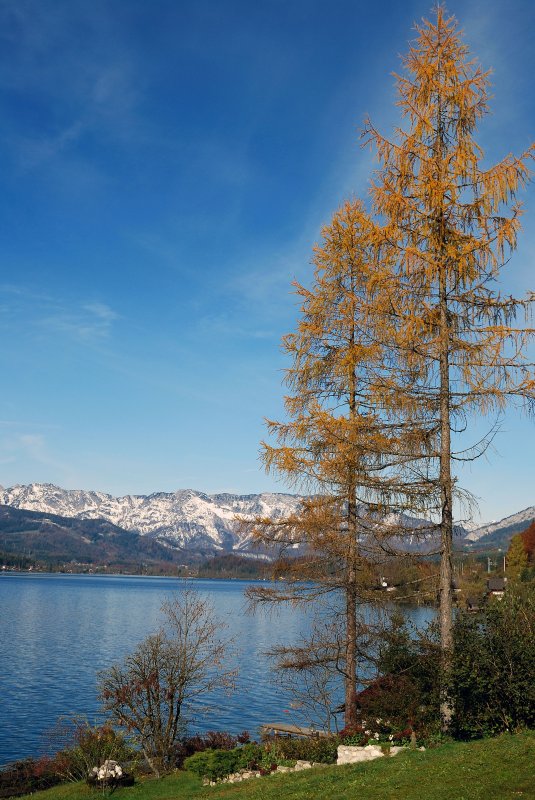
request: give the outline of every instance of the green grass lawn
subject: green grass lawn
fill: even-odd
[[[408,752],[395,757],[353,766],[316,768],[293,774],[274,775],[251,779],[239,784],[202,787],[199,779],[188,773],[180,772],[159,780],[145,780],[133,787],[117,790],[114,795],[115,800],[169,800],[181,798],[196,800],[223,800],[230,797],[239,800],[353,800],[511,800],[518,798],[535,800],[535,731],[465,744],[456,743],[423,752]],[[81,784],[69,784],[39,793],[38,800],[88,800],[102,794]]]

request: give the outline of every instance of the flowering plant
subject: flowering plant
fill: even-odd
[[[362,720],[360,724],[355,726],[348,726],[340,731],[340,736],[343,744],[355,746],[365,746],[369,744],[403,745],[411,743],[413,737],[413,727],[409,726],[401,730],[395,728],[389,720],[384,720],[379,717],[374,720]]]

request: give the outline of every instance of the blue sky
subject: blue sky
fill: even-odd
[[[429,2],[337,0],[196,0],[0,0],[1,273],[0,278],[0,482],[5,486],[36,481],[123,494],[194,488],[208,492],[285,491],[285,485],[264,474],[257,456],[265,417],[282,417],[280,337],[295,326],[297,312],[290,281],[310,279],[310,253],[321,227],[349,194],[366,195],[373,158],[359,143],[358,132],[366,113],[386,133],[399,121],[392,75],[413,34],[413,22],[430,13]],[[465,39],[484,67],[494,68],[492,114],[482,124],[478,138],[490,160],[527,148],[534,135],[535,5],[524,0],[461,0],[447,4],[465,31]],[[480,498],[482,520],[501,517],[534,503],[533,423],[512,411],[504,419],[494,455],[466,470],[462,482]],[[526,213],[520,247],[503,274],[503,290],[522,294],[532,287],[535,250],[535,190],[525,191]]]

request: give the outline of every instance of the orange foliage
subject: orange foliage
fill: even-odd
[[[354,699],[357,623],[354,606],[369,583],[371,540],[388,549],[389,536],[403,534],[403,525],[378,523],[391,510],[408,510],[435,519],[441,535],[440,610],[442,648],[446,655],[452,646],[452,554],[454,490],[460,497],[452,464],[457,460],[473,460],[486,451],[496,429],[467,449],[456,453],[455,434],[466,429],[468,417],[500,411],[510,399],[535,404],[535,380],[524,349],[534,330],[516,325],[516,313],[529,310],[530,300],[504,297],[496,290],[496,277],[515,247],[522,211],[516,195],[527,182],[535,145],[520,156],[507,155],[500,163],[487,169],[474,135],[478,122],[487,112],[489,77],[469,55],[453,17],[447,18],[439,5],[434,22],[425,20],[417,29],[417,38],[403,62],[404,74],[396,78],[404,126],[387,139],[368,120],[363,137],[375,147],[380,165],[372,181],[373,218],[358,199],[346,202],[322,232],[322,241],[314,250],[314,278],[311,288],[294,284],[302,305],[296,331],[284,337],[283,348],[292,361],[286,373],[286,420],[266,423],[275,443],[262,443],[264,465],[298,488],[314,493],[297,513],[285,519],[257,519],[254,525],[257,538],[264,544],[307,545],[310,558],[285,562],[290,584],[281,592],[262,587],[255,591],[257,600],[314,598],[334,589],[345,593],[346,718]]]
[[[490,169],[483,162],[483,152],[474,138],[478,123],[488,112],[489,75],[470,56],[454,20],[438,5],[435,19],[417,26],[417,37],[403,61],[404,73],[397,77],[398,101],[404,124],[388,139],[367,121],[363,138],[374,146],[380,163],[371,189],[376,220],[374,240],[391,274],[382,286],[383,333],[397,351],[397,365],[385,385],[385,398],[393,413],[427,428],[430,446],[424,459],[416,451],[413,464],[429,479],[429,511],[439,519],[441,538],[440,612],[441,644],[446,659],[452,644],[452,553],[454,497],[460,493],[455,476],[455,461],[473,461],[487,450],[498,428],[492,424],[487,434],[467,448],[456,447],[456,434],[467,429],[469,417],[500,413],[509,401],[535,406],[535,380],[526,347],[535,330],[516,324],[517,312],[530,312],[531,295],[523,299],[502,296],[496,288],[496,278],[516,246],[522,208],[516,197],[529,179],[535,144],[519,156],[509,155]]]
[[[533,521],[529,527],[524,531],[520,534],[523,545],[528,558],[528,562],[531,563],[535,562],[535,521]]]

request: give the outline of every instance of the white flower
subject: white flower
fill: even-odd
[[[376,720],[376,724],[380,724],[382,721],[382,719],[381,718],[377,718]]]
[[[366,730],[364,731],[365,735],[371,735],[371,730]]]
[[[380,735],[378,732],[374,734],[374,738],[379,741]]]
[[[388,741],[393,741],[393,734],[390,734],[388,738],[390,740]]]

